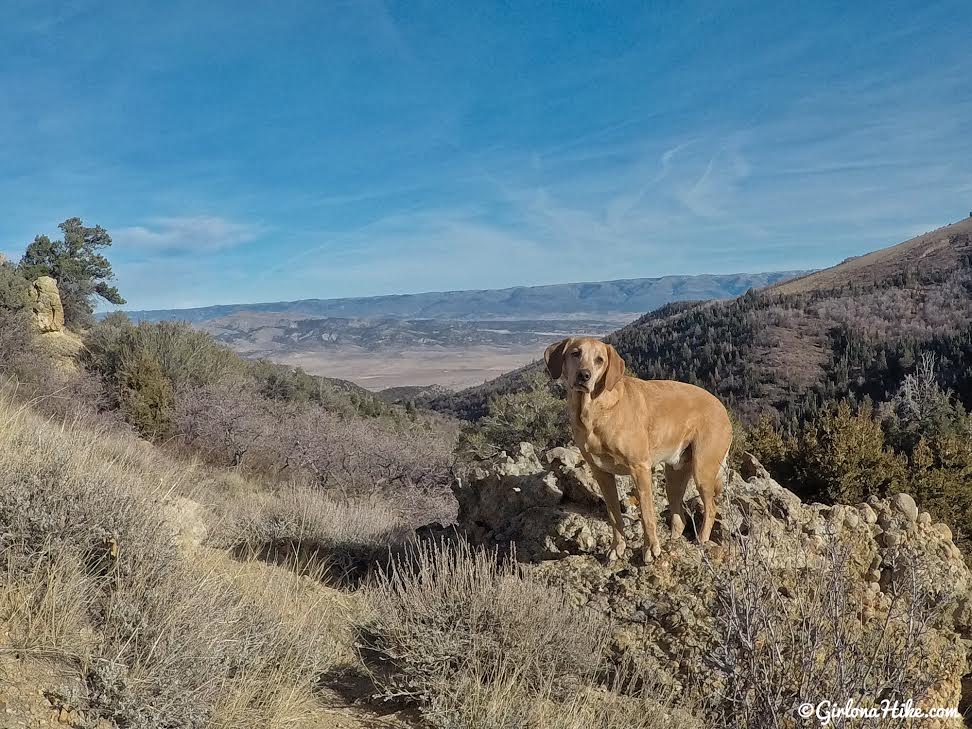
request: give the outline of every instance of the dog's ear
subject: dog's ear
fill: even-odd
[[[624,361],[613,346],[607,344],[608,354],[608,362],[604,377],[604,389],[612,391],[624,375],[625,369],[625,365]]]
[[[552,344],[546,348],[544,355],[547,371],[552,379],[557,380],[561,378],[563,367],[563,360],[565,349],[571,338],[566,338],[559,342]]]

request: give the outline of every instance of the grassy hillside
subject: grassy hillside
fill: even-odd
[[[113,317],[88,333],[81,366],[57,372],[35,346],[26,320],[8,318],[5,341],[19,347],[0,351],[0,707],[10,726],[130,727],[140,729],[262,729],[266,727],[465,727],[488,711],[500,725],[579,729],[591,726],[696,726],[672,721],[657,698],[636,690],[613,692],[607,675],[612,659],[605,617],[570,602],[562,590],[470,546],[431,545],[404,553],[420,525],[449,521],[454,512],[449,433],[419,414],[383,405],[376,413],[333,390],[334,384],[271,365],[246,363],[207,337],[179,324],[133,325]]]
[[[925,513],[910,498],[874,499],[861,507],[806,508],[767,477],[727,488],[717,544],[703,549],[688,540],[668,542],[664,560],[604,565],[608,526],[578,467],[556,466],[521,439],[542,447],[563,437],[563,409],[543,378],[533,377],[523,394],[494,403],[477,434],[464,429],[458,450],[453,427],[418,408],[389,405],[357,388],[265,362],[251,362],[185,323],[134,324],[117,314],[84,332],[83,350],[53,358],[37,345],[36,318],[16,306],[0,312],[0,655],[0,708],[12,726],[130,727],[134,729],[256,729],[265,727],[573,729],[635,727],[753,729],[771,715],[790,715],[797,701],[828,697],[852,683],[860,695],[918,696],[935,706],[957,705],[968,651],[955,635],[972,635],[965,599],[971,579],[944,521],[965,528],[972,506],[952,490],[958,473],[972,474],[966,441],[949,440],[968,420],[924,374],[903,404],[923,403],[920,419],[903,409],[896,423],[902,439],[913,437],[913,423],[938,422],[944,430],[907,464],[881,449],[880,430],[865,413],[843,409],[795,450],[813,456],[802,473],[809,484],[848,486],[834,495],[856,503],[869,496],[855,476],[874,473],[892,487],[909,477]],[[517,559],[477,543],[474,536],[495,521],[498,548],[518,540]],[[497,444],[521,454],[471,463],[461,457]],[[712,307],[685,303],[655,313],[669,320]],[[458,494],[486,511],[464,521]],[[754,311],[753,295],[724,309]]]

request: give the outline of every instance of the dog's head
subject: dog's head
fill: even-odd
[[[596,395],[605,390],[613,390],[624,374],[624,362],[613,346],[591,337],[571,337],[551,345],[546,349],[544,356],[548,372],[553,379],[564,379],[569,389],[589,393]]]

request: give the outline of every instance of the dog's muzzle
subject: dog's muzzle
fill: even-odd
[[[574,379],[573,388],[584,391],[590,391],[590,383],[592,375],[591,370],[582,369],[577,372]]]

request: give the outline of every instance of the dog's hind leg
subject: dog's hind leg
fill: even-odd
[[[626,548],[624,533],[623,517],[618,492],[616,478],[613,474],[602,470],[594,466],[588,461],[592,472],[603,496],[608,512],[608,521],[613,531],[613,541],[608,556],[608,562],[623,558]]]
[[[728,449],[728,444],[717,444],[721,447],[717,450],[697,448],[694,455],[693,464],[694,477],[703,503],[704,511],[702,528],[699,533],[699,542],[704,543],[709,541],[716,517],[716,502],[723,489],[724,465]]]
[[[684,497],[692,472],[688,464],[683,463],[679,469],[667,464],[665,468],[665,480],[671,520],[671,538],[676,539],[682,535],[685,525],[683,502]]]

